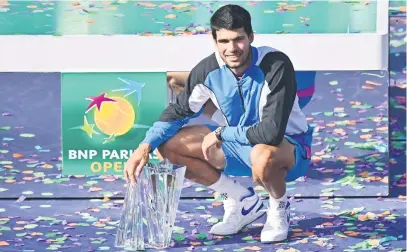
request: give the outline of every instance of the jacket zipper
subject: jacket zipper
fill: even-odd
[[[241,87],[238,82],[238,87],[239,95],[241,100],[243,111],[245,112],[244,100],[243,97]]]

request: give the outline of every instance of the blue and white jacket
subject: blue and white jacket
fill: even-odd
[[[307,132],[308,128],[307,120],[298,103],[296,78],[294,68],[288,56],[270,47],[251,47],[252,53],[252,60],[250,66],[241,78],[237,78],[225,64],[217,53],[212,54],[204,59],[195,66],[190,73],[185,88],[177,98],[176,103],[171,104],[164,110],[159,119],[148,131],[142,143],[149,143],[153,150],[176,134],[190,119],[202,113],[205,103],[210,99],[218,109],[211,119],[221,125],[226,126],[222,134],[222,140],[254,145],[258,144],[279,145],[286,135],[293,135]]]

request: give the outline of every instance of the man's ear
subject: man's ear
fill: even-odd
[[[253,31],[249,37],[250,44],[251,43],[253,43],[254,39],[254,34]]]

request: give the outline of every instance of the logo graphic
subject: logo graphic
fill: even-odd
[[[241,211],[242,215],[246,216],[248,214],[252,211],[259,201],[259,199],[258,197],[256,201],[249,209],[245,209],[244,206]]]
[[[62,73],[61,78],[62,136],[63,170],[63,175],[84,175],[109,174],[122,175],[126,163],[136,148],[143,140],[148,130],[157,120],[167,105],[169,95],[166,79],[166,72],[156,72],[90,73]],[[158,162],[157,155],[150,153],[150,162]]]
[[[79,128],[88,134],[88,137],[93,139],[94,134],[99,135],[103,134],[103,144],[107,144],[115,141],[117,136],[121,136],[129,132],[133,128],[149,128],[145,125],[136,125],[135,123],[137,115],[136,114],[135,109],[129,99],[132,99],[131,94],[136,93],[137,95],[137,106],[139,106],[142,99],[142,89],[145,85],[145,83],[141,83],[133,80],[125,79],[120,77],[117,79],[127,84],[120,88],[111,90],[109,93],[103,93],[96,96],[84,98],[90,102],[84,114],[83,125]]]

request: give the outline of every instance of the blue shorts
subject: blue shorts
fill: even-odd
[[[252,176],[250,153],[254,145],[244,145],[234,142],[224,142],[222,145],[222,149],[225,155],[226,161],[226,165],[223,172],[226,174],[234,176]],[[308,132],[296,135],[284,136],[288,141],[295,146],[295,166],[287,172],[286,182],[294,181],[300,177],[305,175],[311,160],[311,149],[313,128],[309,126]],[[215,130],[218,126],[206,125],[211,131]]]

